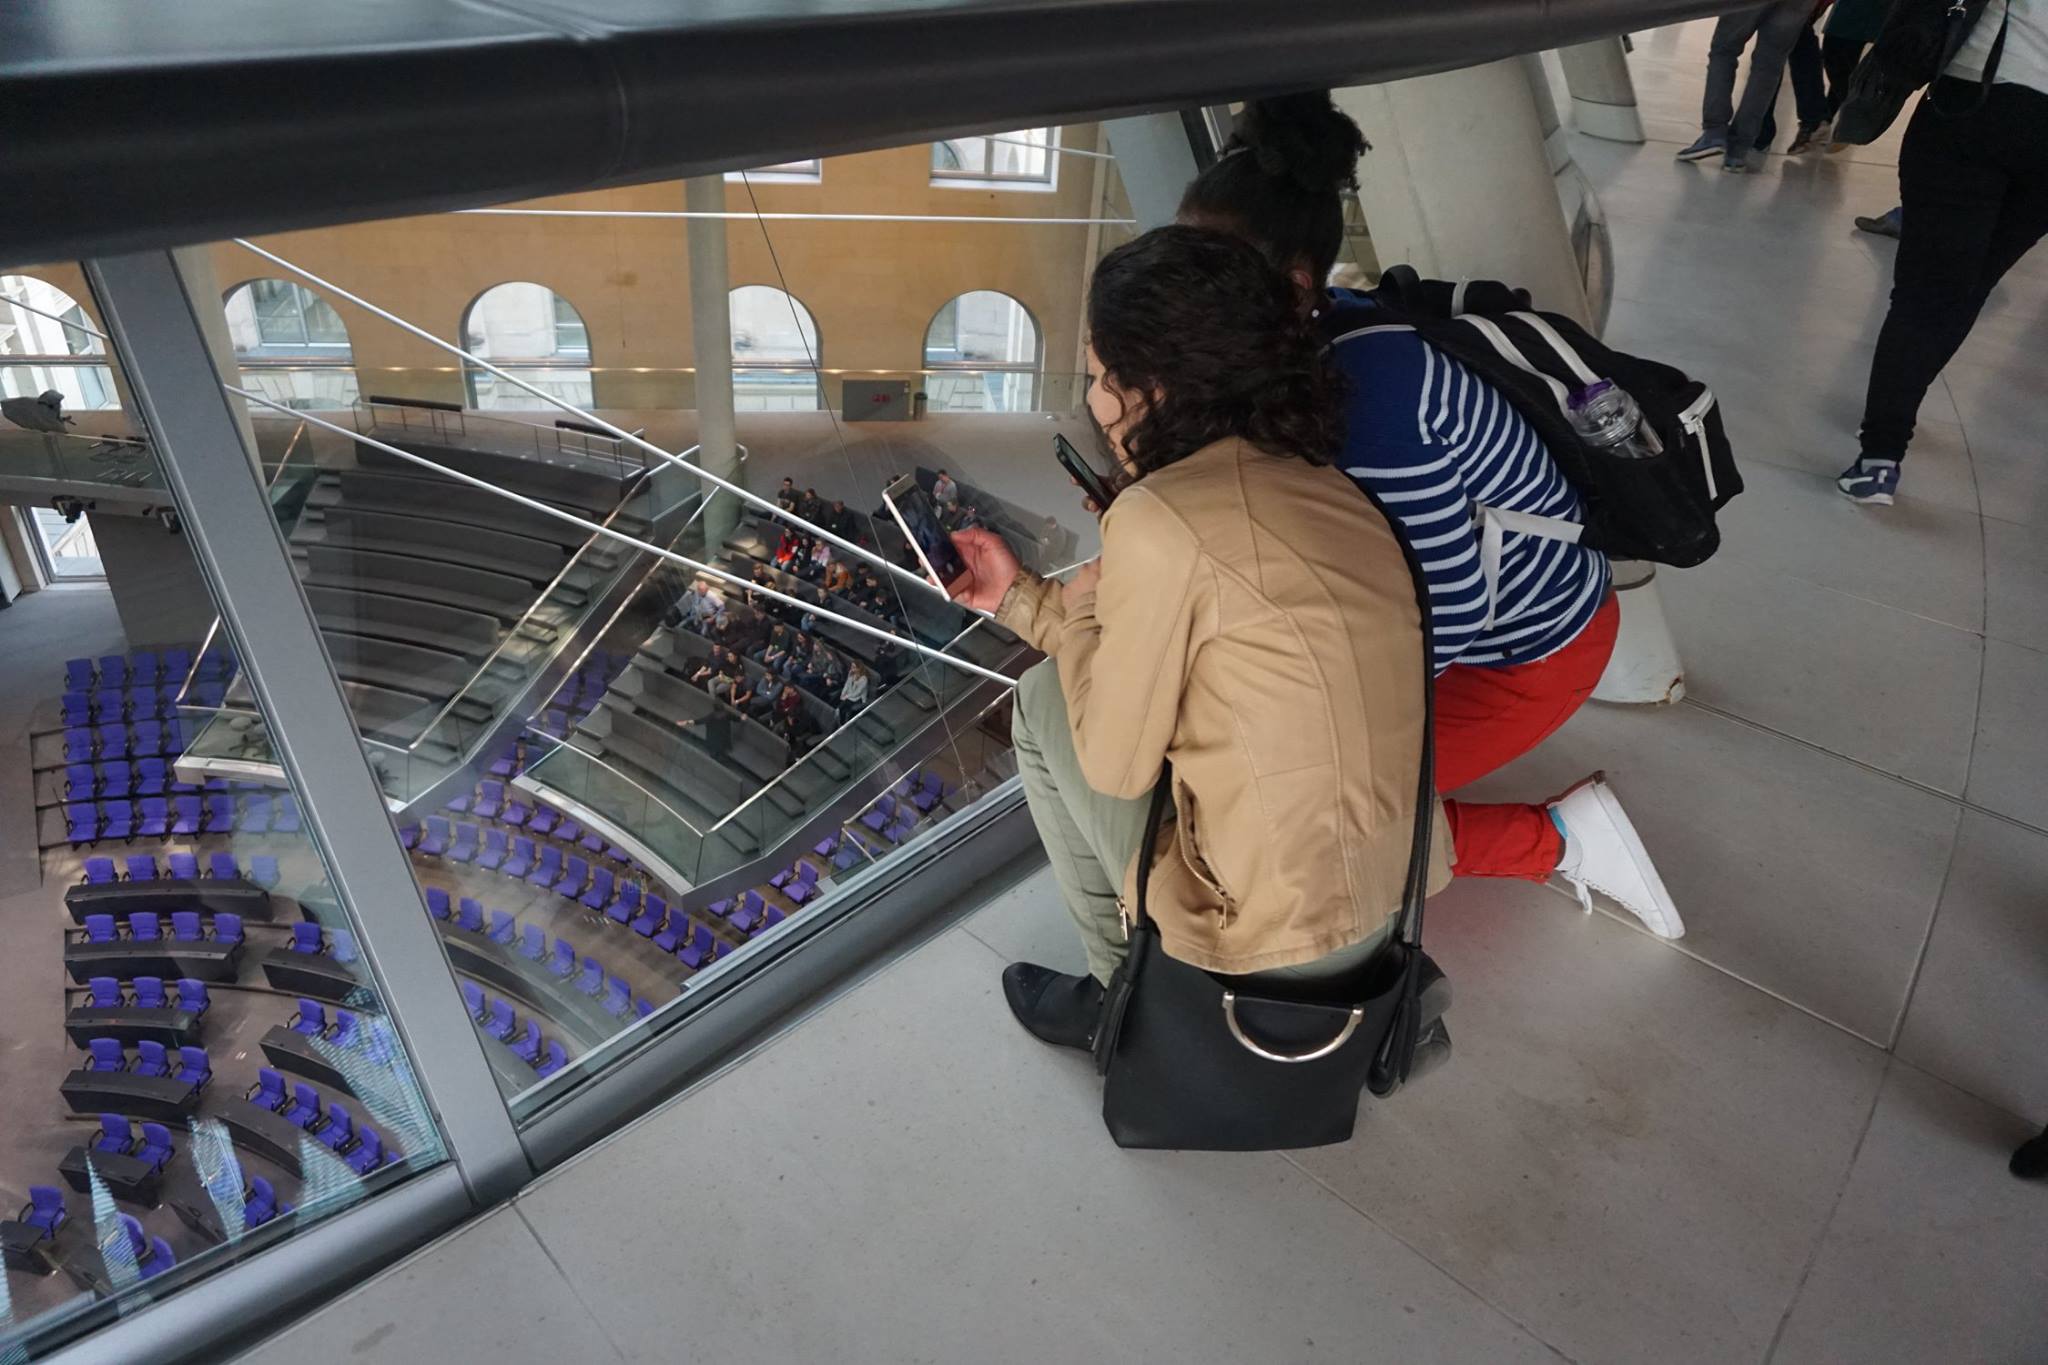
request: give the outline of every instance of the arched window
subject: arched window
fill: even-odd
[[[822,362],[818,330],[810,313],[798,299],[780,289],[762,285],[744,285],[733,289],[729,296],[735,411],[812,411],[822,406],[817,371]]]
[[[943,305],[928,327],[924,355],[930,411],[1028,412],[1036,407],[1041,333],[1030,312],[1014,298],[997,291],[977,290],[960,295]]]
[[[92,325],[75,299],[57,287],[33,276],[0,275],[0,398],[33,397],[52,390],[62,394],[66,410],[117,409],[121,405],[105,360],[105,342],[84,328]]]
[[[592,406],[591,348],[587,326],[572,304],[545,286],[527,282],[507,282],[489,288],[472,303],[464,316],[462,328],[466,349],[536,387],[585,409]],[[548,402],[475,366],[464,366],[469,405],[479,409],[518,410],[555,410]]]
[[[277,402],[299,409],[348,407],[357,398],[358,386],[347,328],[332,306],[297,283],[278,279],[256,279],[237,286],[226,293],[224,307],[229,333],[245,386]]]

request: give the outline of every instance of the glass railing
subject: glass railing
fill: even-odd
[[[89,431],[45,432],[18,429],[9,425],[0,425],[0,479],[27,479],[161,491],[165,487],[145,440],[111,431],[99,435]],[[119,425],[102,418],[95,426]]]
[[[627,440],[597,426],[568,417],[538,413],[530,418],[483,412],[448,403],[388,397],[372,393],[350,405],[351,423],[358,432],[394,441],[427,439],[440,446],[519,456],[550,463],[584,464],[619,478],[633,478],[647,470],[651,457]]]
[[[688,766],[706,761],[677,738],[669,748],[651,748],[653,736],[623,739],[620,747],[648,762],[633,767],[607,747],[609,716],[570,733],[566,740],[547,742],[545,755],[529,763],[522,786],[570,801],[640,844],[692,886],[707,882],[774,854],[786,841],[856,790],[887,788],[908,771],[899,757],[916,735],[977,694],[998,701],[1004,689],[977,675],[931,660],[885,687],[860,711],[845,719],[790,765],[727,811],[686,810],[679,783],[692,784]],[[996,669],[1009,662],[1024,648],[1013,639],[999,640],[979,617],[942,645],[942,651]],[[744,717],[731,717],[734,726],[750,724]]]
[[[1079,413],[1086,393],[1085,376],[1069,369],[976,368],[948,363],[927,368],[851,369],[748,365],[735,371],[735,406],[740,415],[833,412],[858,420],[909,420],[939,414]],[[485,407],[469,407],[457,367],[299,366],[273,364],[243,371],[251,387],[291,407],[329,415],[336,411],[373,409],[383,430],[455,440],[479,434],[483,422],[529,429],[508,435],[536,453],[554,453],[558,444],[557,418],[573,424],[560,429],[559,443],[566,451],[600,457],[608,454],[609,433],[576,431],[572,418],[507,385],[479,395]],[[696,369],[687,366],[599,366],[589,368],[596,403],[578,403],[598,411],[695,412]],[[900,401],[877,414],[873,386],[900,386]],[[616,452],[625,463],[638,465],[639,456],[628,446]],[[441,418],[420,404],[444,404]],[[579,450],[577,435],[590,437],[589,450]],[[393,398],[424,390],[432,398]],[[489,406],[500,393],[508,406]],[[853,399],[846,398],[848,384],[858,385]]]

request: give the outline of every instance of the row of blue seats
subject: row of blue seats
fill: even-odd
[[[595,828],[585,829],[580,822],[537,801],[531,806],[506,798],[503,784],[487,780],[472,794],[451,799],[446,809],[472,814],[512,830],[523,829],[536,836],[551,838],[562,844],[581,847],[594,856],[604,856],[637,872],[645,871],[630,854],[610,842]],[[410,825],[400,829],[405,847],[438,856],[466,846],[474,853],[484,838],[479,825],[457,825],[451,833],[451,822],[444,816],[428,817],[424,826]],[[505,845],[502,831],[494,837],[498,847]],[[468,861],[469,857],[457,852],[458,861]]]
[[[525,1020],[522,1034],[512,1002],[487,994],[475,982],[463,981],[461,987],[466,1007],[484,1035],[507,1045],[513,1054],[532,1068],[540,1079],[552,1075],[567,1065],[569,1059],[565,1046],[558,1040],[544,1039],[539,1023],[531,1017]]]
[[[66,765],[64,793],[67,799],[82,800],[164,795],[168,793],[196,793],[201,789],[196,785],[179,779],[170,760],[159,755],[133,761],[115,759],[97,763],[75,762]]]
[[[139,1135],[129,1119],[119,1114],[103,1113],[100,1117],[100,1128],[89,1145],[91,1151],[99,1154],[129,1156],[143,1163],[159,1174],[176,1152],[169,1128],[154,1122],[141,1122]]]
[[[167,994],[164,979],[153,976],[136,976],[131,983],[132,990],[126,992],[117,978],[96,976],[89,978],[87,985],[87,1004],[93,1009],[114,1009],[126,1006],[149,1009],[174,1009],[190,1013],[195,1019],[204,1016],[211,1003],[205,983],[191,978],[179,978],[175,983],[175,995]]]
[[[352,1048],[360,1044],[364,1048],[366,1057],[377,1066],[387,1066],[397,1055],[396,1040],[385,1021],[374,1017],[366,1018],[353,1011],[337,1006],[330,1022],[325,1006],[318,1001],[302,997],[297,1000],[295,1013],[285,1022],[288,1028],[304,1036],[322,1038],[336,1046]]]
[[[152,911],[135,911],[126,917],[125,924],[112,914],[87,914],[83,920],[84,942],[111,943],[125,939],[131,942],[199,942],[209,940],[225,944],[242,943],[245,937],[241,915],[224,911],[212,915],[210,927],[203,926],[201,913],[196,911],[178,911],[170,913],[171,933],[167,941],[162,931],[162,916]]]
[[[566,939],[556,938],[550,959],[546,933],[536,924],[521,925],[511,912],[493,909],[487,911],[477,899],[463,896],[452,907],[449,893],[440,887],[427,887],[426,901],[429,914],[436,920],[451,922],[456,929],[483,937],[504,947],[516,946],[523,957],[536,962],[544,961],[555,976],[566,979],[577,975],[580,966],[576,948]],[[621,1019],[635,1012],[642,1016],[652,1012],[654,1005],[644,999],[635,1000],[626,981],[608,973],[594,955],[580,959],[582,975],[576,984],[587,996],[604,998],[605,1009]],[[716,951],[708,943],[703,952]]]
[[[176,1264],[176,1257],[164,1238],[147,1236],[139,1220],[124,1212],[117,1215],[123,1230],[122,1242],[136,1262],[141,1278],[147,1280],[165,1272]],[[70,1217],[61,1188],[52,1186],[30,1186],[30,1201],[17,1216],[16,1222],[40,1233],[40,1239],[53,1239]],[[103,1244],[103,1256],[108,1248]]]
[[[138,720],[131,725],[120,722],[111,722],[94,726],[66,725],[63,731],[63,761],[68,764],[89,762],[95,760],[155,757],[175,757],[184,751],[184,739],[180,721],[174,718],[167,720]]]
[[[274,1112],[313,1136],[342,1159],[360,1175],[366,1176],[380,1168],[403,1160],[403,1154],[388,1145],[380,1134],[366,1123],[358,1122],[348,1108],[338,1102],[326,1102],[323,1112],[322,1098],[314,1087],[300,1082],[287,1095],[282,1074],[269,1068],[260,1068],[258,1083],[246,1094],[247,1101]]]
[[[204,1048],[188,1045],[176,1048],[177,1061],[173,1064],[169,1049],[162,1043],[143,1039],[136,1043],[137,1056],[131,1064],[121,1042],[115,1038],[95,1037],[88,1040],[88,1053],[85,1070],[100,1072],[125,1072],[148,1077],[166,1077],[204,1088],[212,1078],[210,1060]]]
[[[274,791],[272,784],[217,775],[208,776],[202,787],[179,778],[173,757],[157,755],[133,759],[78,760],[65,764],[65,795],[69,798],[112,797],[201,792],[220,794]]]
[[[125,872],[118,872],[111,857],[95,856],[84,859],[84,884],[110,884],[118,881],[199,880],[201,875],[197,854],[192,852],[167,853],[164,868],[160,871],[153,855],[146,853],[125,855]],[[218,879],[242,879],[267,889],[275,888],[281,877],[276,856],[257,855],[251,856],[246,876],[231,852],[217,852],[210,855],[206,876]]]
[[[239,814],[233,794],[200,795],[144,796],[134,801],[119,797],[96,803],[77,801],[64,803],[67,842],[74,847],[113,839],[190,837],[205,834],[297,834],[304,828],[296,800],[288,795],[275,798],[251,794],[241,796]]]
[[[179,683],[190,673],[201,679],[225,679],[233,674],[235,666],[231,653],[221,648],[209,649],[195,660],[193,649],[173,646],[162,651],[136,650],[125,656],[117,654],[98,658],[75,658],[67,660],[65,666],[65,684],[68,689],[87,691],[102,687],[124,688],[132,684],[152,685],[165,681]]]
[[[178,702],[181,684],[168,682],[156,687],[132,686],[126,689],[102,689],[96,692],[66,691],[60,701],[62,724],[71,728],[127,720],[173,719],[179,715]]]

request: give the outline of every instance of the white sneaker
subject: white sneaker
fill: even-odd
[[[1548,805],[1565,831],[1565,854],[1557,872],[1573,886],[1588,914],[1593,908],[1589,891],[1599,891],[1633,914],[1654,934],[1664,939],[1682,938],[1685,927],[1640,838],[1603,773],[1595,773]]]

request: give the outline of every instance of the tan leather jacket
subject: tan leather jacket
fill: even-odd
[[[1055,657],[1083,772],[1093,789],[1127,799],[1149,796],[1165,758],[1173,762],[1175,823],[1162,834],[1147,901],[1169,955],[1213,972],[1239,974],[1307,962],[1375,934],[1398,908],[1410,851],[1424,719],[1422,645],[1412,579],[1388,524],[1342,473],[1229,440],[1206,448],[1122,491],[1102,522],[1102,570],[1097,590],[1065,604],[1059,584],[1022,574],[998,611],[998,621]],[[1439,809],[1432,849],[1431,892],[1449,879],[1449,839]],[[1123,904],[1135,904],[1136,860],[1124,877]]]

